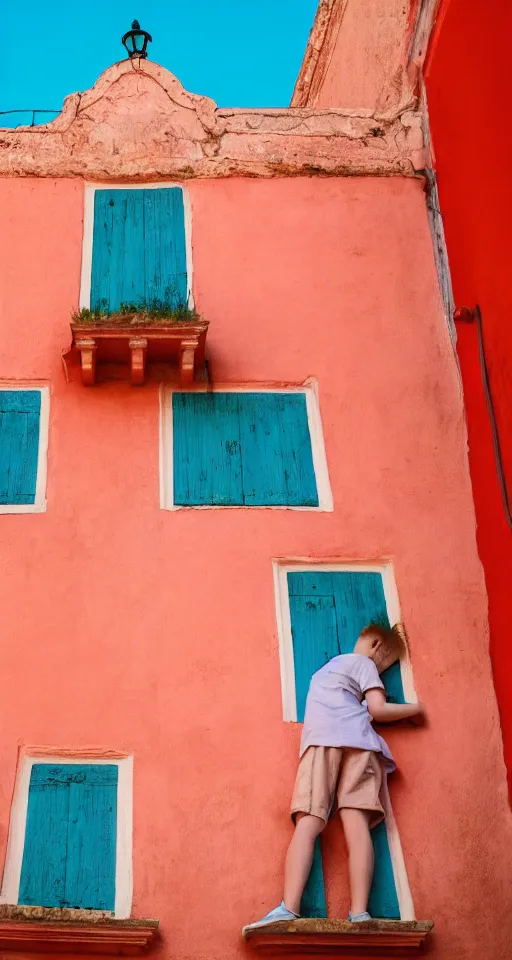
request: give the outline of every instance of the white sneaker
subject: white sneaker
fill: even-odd
[[[280,905],[275,908],[268,913],[260,920],[252,923],[243,927],[242,933],[265,926],[272,923],[285,920],[290,921],[299,919],[300,915],[288,910],[283,900]]]
[[[372,919],[371,915],[367,911],[354,914],[349,912],[348,916],[348,920],[353,923],[364,922]]]

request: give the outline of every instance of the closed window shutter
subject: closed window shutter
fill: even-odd
[[[230,505],[243,503],[242,475],[237,397],[235,393],[174,393],[173,398],[173,446],[174,502],[181,505]]]
[[[304,394],[214,392],[205,394],[174,393],[173,398],[173,444],[174,502],[179,505],[298,506],[318,506],[318,500],[305,398]]]
[[[307,695],[312,674],[322,665],[340,652],[339,647],[334,600],[332,596],[325,597],[312,594],[300,596],[293,595],[289,597],[293,636],[297,718],[299,722],[303,722]]]
[[[167,303],[174,306],[187,304],[188,290],[183,195],[180,187],[149,190],[96,190],[94,196],[94,222],[90,304],[92,309],[101,309],[113,312],[123,303],[138,305],[142,303]]]
[[[19,904],[91,909],[114,910],[115,898],[117,797],[118,766],[108,764],[68,764],[60,766],[49,764],[33,764],[29,790],[26,831],[20,883]]]
[[[161,188],[143,191],[144,196],[145,253],[145,296],[149,302],[158,301],[170,302],[174,305],[187,303],[188,292],[183,191],[179,188]]]
[[[351,653],[360,630],[373,619],[388,624],[382,578],[378,572],[337,572],[288,572],[288,585],[296,685],[297,720],[303,722],[306,696],[312,674],[338,653]],[[371,830],[375,856],[375,867],[369,903],[370,914],[376,917],[392,918],[400,915],[385,823]],[[307,916],[326,916],[319,911],[325,908],[325,893],[319,881],[320,869],[318,862],[314,862],[312,872],[306,888],[303,909],[314,910]],[[398,662],[382,675],[387,695],[399,702],[405,702]],[[315,853],[316,860],[320,854],[319,849]]]
[[[0,392],[0,504],[34,504],[36,495],[41,397],[40,391],[6,390]]]
[[[238,399],[243,473],[244,505],[258,505],[319,506],[314,472],[305,394],[282,393],[240,393]]]

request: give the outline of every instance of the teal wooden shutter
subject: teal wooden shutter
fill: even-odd
[[[174,306],[186,304],[188,293],[183,195],[180,187],[171,188],[120,190],[96,190],[94,196],[94,221],[90,304],[92,309],[105,309],[113,312],[123,303],[138,305],[142,303],[168,303]]]
[[[195,504],[228,505],[243,503],[242,473],[237,398],[236,393],[173,393],[173,442],[174,502],[178,504]]]
[[[305,395],[301,393],[239,393],[238,405],[243,471],[244,505],[258,505],[319,506],[313,464]]]
[[[35,504],[38,460],[41,394],[39,390],[0,390],[0,504]]]
[[[313,860],[312,865],[306,886],[302,897],[300,910],[301,916],[308,917],[318,917],[323,918],[327,917],[327,907],[323,869],[321,842],[320,836],[315,839]]]
[[[305,594],[301,596],[291,595],[289,599],[294,642],[294,661],[297,707],[297,718],[302,722],[304,716],[306,699],[311,677],[317,669],[333,657],[339,654],[338,636],[334,600],[332,596],[319,596],[312,594]]]
[[[109,764],[73,764],[57,765],[42,763],[32,766],[19,896],[19,904],[91,909],[114,910],[115,898],[117,796],[118,766]]]
[[[297,711],[297,721],[303,722],[306,698],[312,674],[338,653],[351,653],[361,629],[373,619],[389,624],[381,574],[369,572],[296,572],[287,573],[294,659]],[[381,823],[371,832],[375,855],[375,867],[369,903],[371,916],[388,918],[399,917],[399,909],[385,824]],[[325,916],[325,892],[319,879],[321,868],[321,847],[317,846],[313,866],[305,892],[302,909],[306,916]],[[399,663],[382,675],[387,695],[399,702],[404,702]]]
[[[305,395],[300,393],[215,393],[200,394],[173,393],[173,451],[174,501],[177,505],[294,506],[319,506],[308,423]]]

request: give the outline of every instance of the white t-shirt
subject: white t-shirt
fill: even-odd
[[[301,756],[312,745],[350,747],[377,752],[387,772],[394,770],[396,766],[386,743],[374,730],[364,697],[366,691],[373,688],[384,688],[375,664],[370,658],[359,654],[345,654],[333,658],[312,676],[307,697],[304,722],[300,751]]]

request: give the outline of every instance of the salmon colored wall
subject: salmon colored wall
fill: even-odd
[[[512,219],[512,185],[508,165],[502,160],[512,152],[512,133],[508,118],[510,82],[510,37],[512,33],[512,7],[497,0],[482,4],[454,0],[442,6],[437,31],[432,42],[426,73],[428,102],[438,184],[456,306],[481,304],[484,327],[485,346],[510,500],[512,496],[512,346],[510,268],[510,223]],[[498,483],[488,416],[483,396],[476,328],[458,324],[458,352],[461,364],[468,421],[470,463],[478,525],[477,538],[487,583],[494,678],[499,703],[510,789],[512,796],[512,645],[510,641],[510,596],[512,561],[512,530],[507,526]]]
[[[403,615],[409,631],[416,689],[430,710],[429,729],[390,729],[388,738],[402,771],[390,784],[418,918],[435,918],[434,958],[476,960],[507,955],[509,853],[512,841],[500,734],[487,649],[486,594],[477,553],[462,398],[439,297],[421,183],[404,179],[308,179],[190,181],[193,222],[194,289],[198,308],[211,322],[210,351],[217,381],[317,380],[335,508],[333,513],[252,509],[160,511],[159,506],[157,384],[138,389],[117,382],[84,389],[79,382],[66,383],[59,355],[69,345],[68,312],[78,301],[84,185],[77,180],[1,180],[0,262],[2,378],[42,378],[52,385],[47,513],[0,517],[4,548],[0,589],[3,628],[0,838],[5,844],[18,744],[96,745],[135,752],[134,915],[161,918],[165,956],[228,958],[241,954],[240,927],[274,905],[280,895],[281,871],[290,829],[287,809],[297,761],[300,727],[283,723],[271,557],[393,559]],[[347,890],[339,824],[332,824],[327,876],[331,915],[347,915]],[[492,906],[492,922],[482,923],[482,901]]]
[[[332,51],[314,105],[319,108],[334,107],[384,113],[396,109],[406,59],[405,52],[411,16],[410,3],[403,0],[387,0],[383,3],[370,3],[366,0],[351,0],[343,5],[342,12],[332,12],[333,22],[340,22],[331,39]]]

